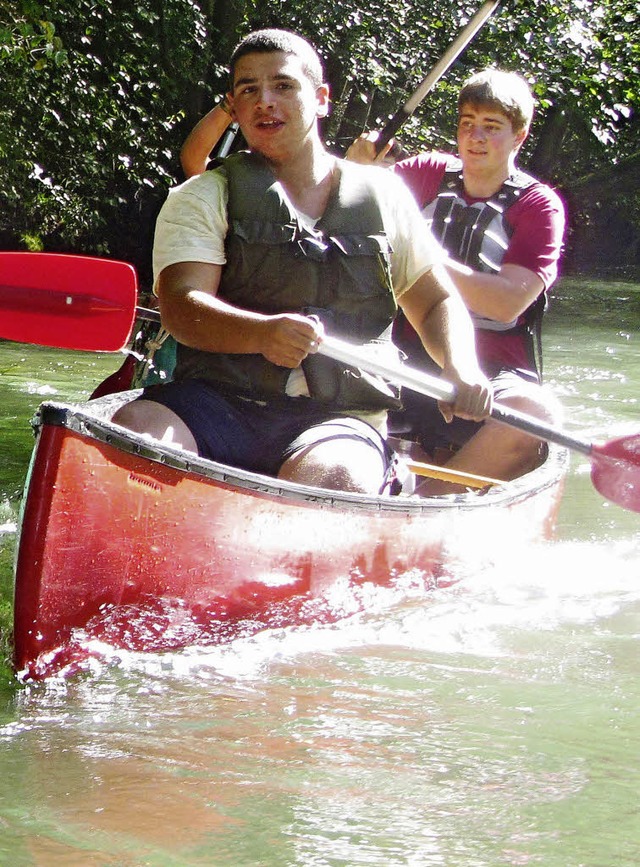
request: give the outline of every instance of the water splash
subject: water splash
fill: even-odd
[[[259,618],[195,622],[182,607],[164,602],[151,610],[136,613],[117,611],[92,630],[78,632],[61,648],[41,660],[40,675],[64,679],[83,673],[94,677],[114,665],[135,676],[195,679],[219,678],[249,682],[262,677],[271,666],[312,654],[334,655],[352,651],[370,653],[383,648],[395,648],[439,658],[448,655],[497,660],[513,655],[513,644],[527,641],[529,636],[599,625],[635,608],[640,602],[640,584],[637,566],[640,542],[629,539],[607,544],[568,541],[529,546],[525,552],[505,550],[496,554],[490,567],[477,568],[466,562],[440,586],[416,573],[407,573],[386,587],[365,583],[355,587],[345,582],[320,599],[300,598],[275,604]],[[122,622],[127,620],[135,638],[128,646],[122,642]],[[118,636],[118,647],[109,641],[113,629]],[[190,646],[183,649],[185,637],[191,637]],[[156,647],[148,651],[155,638]]]

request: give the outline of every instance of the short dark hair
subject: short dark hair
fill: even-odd
[[[466,80],[460,91],[458,101],[458,113],[466,104],[476,107],[487,106],[507,116],[511,123],[513,131],[517,133],[529,129],[534,109],[534,99],[529,86],[525,79],[517,73],[493,68],[489,68],[477,73]]]
[[[324,72],[321,60],[315,48],[305,39],[293,32],[274,28],[252,31],[238,44],[232,53],[229,64],[230,74],[230,86],[233,90],[236,63],[240,58],[250,53],[262,53],[281,52],[294,55],[301,61],[305,73],[316,88],[324,82]]]

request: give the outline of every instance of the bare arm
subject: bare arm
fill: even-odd
[[[391,154],[392,149],[395,143],[393,138],[381,149],[380,153],[376,154],[375,142],[380,134],[376,131],[369,132],[361,134],[350,146],[345,154],[345,158],[353,162],[364,164],[375,164],[385,166],[390,166],[394,164],[395,160]]]
[[[164,268],[159,276],[157,289],[163,325],[183,344],[210,352],[263,354],[271,363],[295,369],[314,347],[319,334],[319,327],[315,321],[298,314],[265,315],[234,306],[216,296],[223,266],[196,262],[181,262]]]
[[[180,154],[180,160],[184,173],[187,178],[205,171],[210,153],[224,133],[227,128],[232,121],[232,116],[220,105],[216,106],[205,115],[193,128],[183,143]]]
[[[475,339],[473,325],[463,302],[442,266],[436,266],[417,280],[410,289],[402,295],[399,302],[407,318],[418,334],[429,355],[442,367],[444,379],[453,383],[457,390],[456,399],[453,405],[439,404],[443,415],[449,422],[454,415],[479,420],[487,416],[491,408],[492,392],[490,384],[480,369],[475,352]]]
[[[534,302],[544,287],[542,279],[532,271],[522,266],[514,264],[505,264],[497,274],[474,271],[467,275],[451,269],[451,275],[467,307],[476,314],[504,323],[512,322]]]

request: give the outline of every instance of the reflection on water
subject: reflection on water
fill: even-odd
[[[561,543],[534,551],[527,565],[512,555],[497,564],[496,573],[473,576],[473,585],[408,601],[352,618],[339,626],[268,632],[222,646],[160,657],[132,654],[80,681],[27,687],[19,693],[13,719],[0,728],[0,739],[8,749],[1,791],[5,805],[18,790],[24,816],[4,808],[4,821],[21,828],[26,864],[319,864],[434,865],[467,864],[635,864],[640,844],[636,816],[638,656],[630,651],[640,623],[640,589],[628,548],[617,552],[615,578],[602,570],[612,559],[595,562],[588,544]],[[563,564],[550,583],[547,574]]]
[[[334,625],[268,630],[217,646],[167,654],[108,654],[87,676],[0,690],[0,863],[46,867],[121,865],[246,865],[466,867],[543,864],[547,867],[636,867],[640,860],[640,827],[637,821],[640,676],[640,517],[603,501],[592,487],[585,458],[574,459],[556,542],[515,551],[506,543],[488,568],[469,572],[454,589],[400,594],[373,589],[366,610]],[[578,286],[581,315],[577,322],[571,292],[554,302],[547,334],[547,378],[563,396],[567,428],[595,441],[638,430],[637,294],[615,286],[616,301]],[[37,389],[51,382],[61,396],[72,396],[78,377],[90,390],[96,373],[113,371],[115,360],[90,357],[71,363],[59,354],[37,350],[38,370],[9,374],[0,381],[3,403],[2,436],[11,453],[0,469],[0,522],[15,520],[18,488],[31,445],[29,437],[15,434],[38,404]],[[8,575],[11,535],[0,536],[0,571]],[[0,346],[0,368],[25,351]]]

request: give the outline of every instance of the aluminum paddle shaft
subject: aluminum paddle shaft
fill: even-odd
[[[583,454],[592,461],[591,478],[596,489],[608,499],[627,509],[640,513],[640,435],[625,436],[601,445],[592,443],[564,432],[540,420],[495,402],[490,416],[495,420],[523,431],[540,439]],[[375,358],[370,347],[356,346],[326,335],[319,344],[319,352],[342,363],[382,377],[402,387],[410,389],[439,401],[452,402],[455,397],[455,389],[452,384],[414,368],[397,363],[383,362]]]
[[[487,0],[474,15],[416,89],[384,127],[375,143],[376,150],[378,154],[403,124],[414,112],[420,103],[435,86],[467,46],[500,4],[501,0]]]

